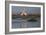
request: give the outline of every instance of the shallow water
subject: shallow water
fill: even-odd
[[[40,27],[40,19],[38,17],[36,22],[29,22],[26,20],[19,18],[15,19],[13,19],[12,22],[12,28],[31,28]]]

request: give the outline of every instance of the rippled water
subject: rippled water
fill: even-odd
[[[36,22],[29,22],[26,20],[19,18],[15,19],[13,19],[12,22],[12,28],[31,28],[40,27],[40,19],[38,17]]]

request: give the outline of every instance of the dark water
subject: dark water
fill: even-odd
[[[26,20],[19,18],[15,19],[13,19],[12,22],[12,28],[31,28],[40,27],[40,19],[38,17],[36,22],[29,22]]]

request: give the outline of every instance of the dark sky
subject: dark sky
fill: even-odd
[[[16,6],[12,6],[12,13],[14,14],[18,14],[16,13],[20,14],[18,13],[23,12],[24,8],[25,8],[25,12],[27,12],[29,14],[40,14],[40,7],[23,7]]]

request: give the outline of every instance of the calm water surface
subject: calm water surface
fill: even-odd
[[[40,27],[40,19],[38,17],[36,22],[29,22],[26,20],[19,18],[15,19],[13,19],[12,22],[12,28],[31,28]]]

